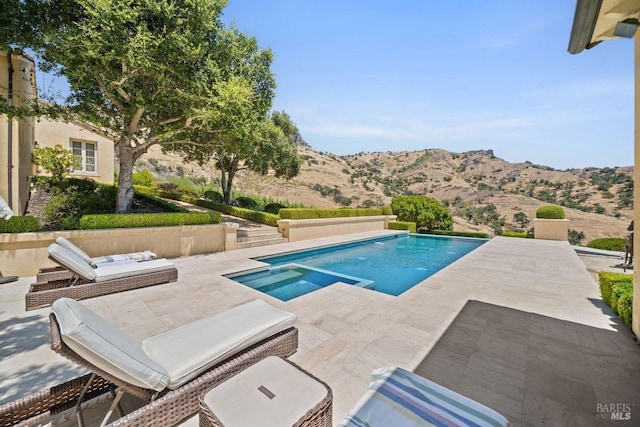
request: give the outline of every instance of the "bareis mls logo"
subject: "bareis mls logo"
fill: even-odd
[[[605,419],[626,421],[631,419],[631,404],[625,403],[613,403],[605,404],[597,403],[596,413],[596,417],[601,419]]]

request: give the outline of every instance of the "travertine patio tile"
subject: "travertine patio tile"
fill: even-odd
[[[234,282],[221,275],[265,265],[252,257],[387,234],[381,232],[324,239],[175,259],[180,274],[178,282],[89,300],[84,302],[139,340],[256,298],[297,315],[300,338],[299,350],[291,359],[328,383],[334,391],[334,423],[338,422],[366,390],[371,370],[382,366],[397,365],[412,370],[421,365],[418,372],[504,413],[514,425],[537,425],[543,410],[550,422],[585,422],[584,411],[595,412],[591,405],[603,399],[621,399],[637,391],[638,349],[611,337],[621,327],[601,304],[597,284],[567,243],[520,239],[496,238],[397,298],[340,283],[285,303]],[[18,282],[0,287],[0,355],[6,342],[2,327],[13,319],[30,318],[25,327],[43,340],[31,349],[24,343],[10,355],[0,358],[0,398],[18,396],[76,376],[81,370],[53,353],[46,343],[48,309],[24,313],[24,295],[34,278],[23,278]],[[566,356],[566,362],[550,361],[542,350],[523,354],[524,336],[538,344],[545,343],[551,355]],[[513,309],[498,313],[479,305],[459,316],[471,299]],[[588,373],[570,364],[582,356],[592,362]],[[564,344],[583,346],[582,355],[564,351]],[[567,394],[566,401],[550,398],[554,387]],[[578,399],[575,405],[568,404],[569,395]],[[528,390],[520,381],[531,385]],[[523,361],[532,363],[523,367]]]

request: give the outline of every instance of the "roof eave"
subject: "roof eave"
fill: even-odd
[[[577,0],[573,23],[568,50],[571,54],[577,54],[581,52],[586,48],[594,47],[599,42],[592,42],[593,33],[602,2],[602,0]]]

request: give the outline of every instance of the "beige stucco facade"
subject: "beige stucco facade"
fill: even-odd
[[[29,178],[32,174],[31,155],[35,139],[34,130],[34,120],[30,118],[20,119],[10,119],[6,116],[0,116],[0,194],[16,214],[24,213],[29,195]],[[26,105],[36,96],[35,81],[35,66],[33,60],[25,56],[0,52],[0,96],[12,106],[18,107]]]
[[[568,241],[568,234],[569,220],[565,219],[539,219],[537,218],[533,220],[534,224],[534,238],[537,239],[549,240]]]
[[[322,237],[337,236],[347,234],[387,229],[389,221],[395,221],[396,215],[385,215],[383,216],[371,216],[318,219],[294,220],[285,219],[283,220],[278,220],[278,231],[291,242],[312,239]]]
[[[68,175],[72,177],[89,178],[102,183],[112,184],[114,181],[114,142],[97,134],[90,131],[76,123],[69,123],[58,121],[54,121],[42,118],[37,121],[35,131],[35,139],[40,147],[52,147],[59,145],[66,149],[72,150],[74,142],[79,143],[80,146],[85,147],[89,144],[95,148],[94,158],[95,162],[93,170],[78,170]],[[38,174],[46,174],[39,170]]]
[[[235,249],[237,240],[237,224],[226,224],[117,229],[99,230],[82,230],[51,232],[21,233],[0,233],[0,263],[3,275],[31,276],[36,274],[39,268],[57,265],[49,260],[47,248],[59,236],[64,236],[73,242],[91,256],[96,256],[144,251],[151,250],[160,257],[168,258],[216,252]]]
[[[640,73],[640,41],[638,36],[640,24],[640,0],[577,0],[568,51],[573,54],[581,53],[586,49],[590,49],[605,41],[618,39],[624,37],[634,39],[634,94],[635,98],[634,103],[635,112],[634,119],[634,223],[639,225],[640,217]],[[633,304],[632,329],[636,336],[640,338],[640,271],[637,263],[640,258],[640,233],[634,233],[634,245],[635,249],[633,260],[634,267],[633,282]],[[585,87],[586,92],[590,89]]]

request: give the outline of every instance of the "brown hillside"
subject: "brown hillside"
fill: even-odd
[[[297,178],[288,181],[241,171],[234,182],[235,189],[247,193],[320,207],[351,206],[378,206],[389,203],[392,197],[398,194],[423,194],[446,203],[454,215],[457,230],[478,230],[493,233],[499,228],[506,230],[517,228],[513,215],[522,210],[530,220],[534,218],[538,206],[553,202],[564,205],[571,223],[570,228],[585,233],[584,243],[599,237],[624,237],[632,216],[631,191],[632,167],[596,169],[557,170],[529,163],[509,163],[495,156],[491,150],[454,153],[438,149],[409,152],[390,152],[362,153],[346,156],[318,152],[308,147],[300,146],[299,153],[305,161]],[[211,164],[201,168],[197,164],[184,163],[178,156],[163,154],[157,146],[137,162],[138,170],[146,169],[163,179],[169,176],[204,177],[209,181],[219,179],[219,174]],[[496,219],[504,222],[503,226],[496,228]]]

